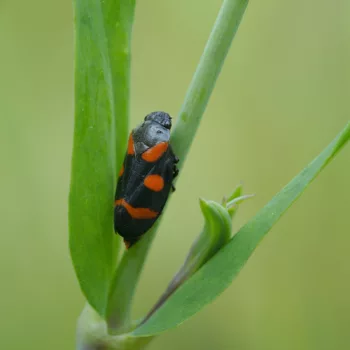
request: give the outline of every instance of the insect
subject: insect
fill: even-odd
[[[175,155],[169,143],[171,125],[171,119],[170,115],[164,112],[157,111],[149,114],[144,118],[144,122],[131,131],[129,138],[126,155],[121,169],[119,174],[115,196],[114,219],[114,228],[117,233],[123,237],[127,249],[137,242],[140,237],[151,228],[160,215],[165,205],[171,190],[174,191],[173,179],[178,175],[178,170],[176,165],[179,160]]]

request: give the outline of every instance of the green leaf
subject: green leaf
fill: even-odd
[[[347,142],[350,138],[350,122],[346,127],[326,149],[268,203],[256,216],[240,229],[227,245],[222,248],[217,254],[178,289],[145,323],[133,331],[133,336],[150,336],[163,332],[180,324],[193,315],[221,294],[229,285],[239,272],[262,239],[271,228],[318,174],[334,157]]]
[[[75,27],[76,31],[75,46],[75,121],[71,181],[69,200],[69,215],[70,249],[75,270],[82,290],[91,306],[95,308],[99,314],[103,315],[105,311],[111,276],[114,269],[118,245],[118,241],[113,231],[113,197],[115,189],[117,170],[122,161],[126,145],[128,122],[130,39],[134,8],[134,1],[118,0],[97,1],[93,0],[75,0]]]
[[[227,209],[221,205],[213,201],[206,201],[200,198],[200,207],[205,220],[205,224],[201,233],[193,244],[187,257],[183,268],[187,275],[191,274],[196,271],[216,254],[220,249],[223,246],[229,241],[232,230],[232,221]]]
[[[224,197],[222,201],[222,205],[227,208],[229,213],[232,219],[234,217],[238,209],[239,205],[240,204],[247,199],[254,197],[254,194],[246,195],[242,195],[242,191],[243,187],[242,184],[239,184],[228,198]]]
[[[205,224],[201,232],[192,245],[183,265],[173,278],[164,292],[143,320],[139,324],[145,323],[166,301],[178,288],[208,261],[230,240],[232,231],[232,219],[238,208],[240,203],[246,199],[251,197],[251,195],[242,195],[242,185],[239,185],[229,197],[230,202],[234,204],[228,205],[225,197],[222,204],[211,201],[206,201],[200,198],[200,205],[202,213],[204,217]],[[233,211],[231,205],[234,205],[235,210]]]
[[[141,323],[145,322],[156,312],[176,290],[182,284],[210,259],[229,241],[232,230],[232,220],[227,208],[213,201],[206,201],[200,198],[200,205],[202,213],[204,217],[205,224],[203,229],[192,245],[183,265],[174,277],[162,295]]]
[[[131,38],[135,7],[135,0],[106,0],[100,1],[103,14],[103,21],[105,29],[107,51],[109,56],[111,81],[112,81],[112,92],[115,120],[116,144],[116,161],[117,171],[121,167],[125,154],[128,136],[130,88],[130,72],[131,50]]]

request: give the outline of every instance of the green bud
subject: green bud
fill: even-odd
[[[242,185],[238,185],[228,198],[224,198],[221,204],[213,201],[209,201],[202,199],[199,200],[202,213],[204,217],[204,227],[199,235],[192,245],[184,264],[175,276],[164,293],[143,321],[144,322],[175,292],[178,287],[182,284],[197,271],[223,247],[231,239],[232,225],[232,217],[236,212],[240,203],[246,199],[252,197],[252,195],[242,195]]]

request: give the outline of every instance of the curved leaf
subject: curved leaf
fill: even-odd
[[[121,163],[126,145],[128,122],[129,66],[130,34],[134,8],[134,0],[107,0],[103,1],[87,0],[75,0],[76,49],[75,54],[75,121],[71,181],[69,200],[69,215],[70,249],[74,267],[82,290],[90,304],[102,315],[105,310],[111,277],[115,264],[118,242],[113,231],[113,199],[118,163]]]
[[[135,336],[150,336],[163,332],[180,324],[196,313],[207,304],[211,302],[223,292],[237,275],[261,240],[287,209],[302,193],[310,183],[347,142],[350,138],[350,122],[336,139],[312,162],[284,188],[251,220],[244,226],[239,231],[216,255],[178,289],[149,319],[131,334]]]
[[[192,245],[183,265],[171,281],[167,288],[146,316],[141,323],[145,323],[166,301],[177,289],[182,284],[219,251],[230,239],[232,228],[231,218],[227,208],[213,201],[206,201],[200,198],[200,205],[205,222],[204,228]]]

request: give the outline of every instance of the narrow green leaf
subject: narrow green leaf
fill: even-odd
[[[82,290],[90,304],[103,316],[105,310],[111,277],[115,264],[118,242],[112,228],[113,202],[117,168],[122,161],[127,138],[128,118],[130,30],[133,17],[134,1],[120,0],[97,1],[93,0],[75,0],[75,27],[76,31],[75,46],[75,122],[69,207],[70,251],[77,276]]]
[[[112,93],[115,119],[116,141],[116,166],[118,171],[122,164],[125,154],[127,142],[128,134],[130,83],[131,40],[133,22],[134,18],[135,4],[135,0],[106,0],[100,1],[103,14],[103,18],[105,30],[107,50],[109,56],[110,66],[110,72],[112,83]]]
[[[236,186],[236,187],[231,194],[227,197],[225,196],[222,201],[222,205],[227,206],[227,203],[241,196],[243,191],[243,186],[241,182],[240,184]]]
[[[346,127],[330,145],[296,177],[284,188],[251,220],[244,226],[239,231],[215,256],[187,281],[143,324],[131,333],[135,336],[150,336],[163,332],[180,324],[193,315],[221,294],[229,285],[244,265],[261,240],[282,215],[301,194],[309,184],[350,139],[350,122]]]

